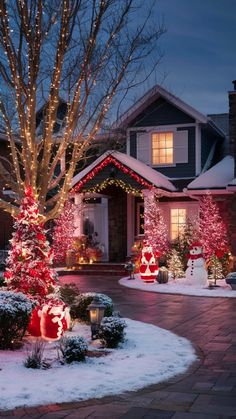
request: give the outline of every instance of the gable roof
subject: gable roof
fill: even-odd
[[[141,177],[151,185],[154,187],[174,192],[176,189],[174,185],[170,181],[167,177],[148,166],[144,163],[130,156],[120,152],[111,150],[104,153],[91,164],[75,176],[72,180],[71,188],[73,188],[80,182],[86,179],[86,176],[90,176],[89,174],[104,161],[110,156],[110,157],[118,162],[128,168],[130,172],[135,174]]]
[[[234,176],[234,158],[229,155],[225,157],[218,163],[205,172],[206,173],[201,174],[187,186],[187,189],[222,189],[227,188],[227,185],[232,183]]]
[[[162,87],[158,85],[156,85],[152,88],[124,113],[118,119],[113,126],[115,128],[127,128],[128,124],[144,110],[148,106],[160,97],[162,97],[182,111],[197,121],[204,124],[208,122],[208,118],[204,115],[171,93],[166,90]]]

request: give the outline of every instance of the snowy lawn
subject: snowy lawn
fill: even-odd
[[[194,296],[219,297],[227,297],[236,298],[236,290],[233,291],[230,286],[226,283],[224,279],[221,280],[217,280],[217,287],[210,289],[206,287],[198,287],[191,284],[184,278],[179,278],[175,280],[170,280],[165,284],[160,284],[157,282],[149,284],[150,283],[144,283],[140,278],[138,274],[135,274],[135,279],[123,278],[119,281],[120,284],[129,288],[131,288],[154,292],[173,294],[189,295]]]
[[[170,332],[152,325],[136,321],[125,319],[128,326],[126,330],[126,340],[122,345],[120,349],[110,350],[108,355],[97,358],[87,358],[86,363],[75,363],[68,365],[62,365],[56,360],[50,369],[42,370],[27,369],[23,365],[27,352],[27,344],[23,349],[15,351],[0,351],[0,409],[8,409],[21,406],[30,406],[90,399],[111,395],[116,395],[126,391],[136,390],[152,384],[159,383],[185,371],[197,359],[194,349],[189,341]],[[90,326],[77,324],[72,332],[67,332],[68,336],[77,335],[90,339]],[[57,343],[46,343],[45,358],[52,360],[57,357]]]

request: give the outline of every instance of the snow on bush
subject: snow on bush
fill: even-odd
[[[113,309],[113,303],[111,298],[104,294],[92,292],[86,292],[88,293],[83,293],[76,297],[75,301],[71,307],[70,314],[73,320],[74,319],[76,318],[85,321],[89,321],[89,313],[87,309],[90,303],[91,303],[95,296],[99,299],[99,302],[103,304],[106,307],[104,315],[108,317],[112,315]]]
[[[59,348],[62,354],[64,361],[69,364],[75,361],[78,362],[85,361],[85,357],[88,350],[88,346],[84,338],[79,336],[72,336],[74,337],[64,338],[61,342]]]
[[[0,294],[0,349],[13,348],[15,343],[23,338],[30,320],[32,309],[32,303],[24,294],[8,291],[2,291]]]
[[[124,341],[124,330],[127,326],[126,322],[123,320],[119,318],[115,317],[104,317],[101,323],[100,329],[99,332],[99,336],[104,345],[109,348],[115,348],[117,347],[119,343]]]

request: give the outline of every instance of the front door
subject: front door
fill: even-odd
[[[108,235],[108,198],[97,198],[95,199],[91,198],[91,200],[87,200],[83,208],[83,233],[97,245],[102,251],[102,261],[106,263],[109,259],[108,248],[109,250]]]

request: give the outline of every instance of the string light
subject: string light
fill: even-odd
[[[92,188],[87,189],[83,189],[83,192],[88,193],[98,193],[105,189],[109,186],[114,186],[119,187],[123,190],[128,194],[130,194],[141,197],[143,196],[141,191],[137,189],[136,189],[129,184],[127,184],[121,180],[119,179],[113,179],[109,178],[105,180],[102,183],[98,184]]]
[[[108,156],[99,164],[93,169],[80,181],[77,184],[72,190],[72,191],[77,192],[79,192],[87,182],[95,177],[95,175],[108,165],[112,163],[113,164],[120,170],[121,170],[126,174],[133,178],[136,182],[143,186],[144,188],[151,189],[153,188],[153,185],[144,180],[144,179],[131,169],[117,161],[116,159],[111,156]]]

